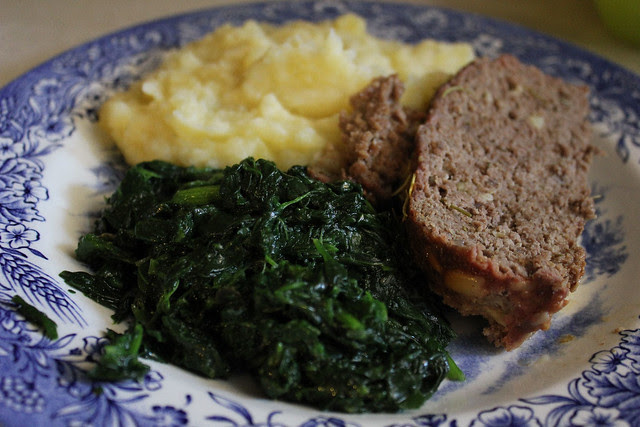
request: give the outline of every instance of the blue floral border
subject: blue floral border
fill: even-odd
[[[186,394],[181,403],[151,404],[149,397],[163,387],[164,376],[154,370],[140,383],[97,384],[87,380],[84,373],[104,343],[102,338],[69,334],[50,342],[15,313],[11,298],[17,293],[63,322],[86,327],[82,309],[64,289],[40,267],[48,257],[37,249],[41,238],[37,225],[45,222],[38,205],[51,197],[45,185],[45,158],[63,145],[74,132],[78,121],[95,121],[97,108],[110,93],[125,87],[158,64],[164,51],[191,41],[224,22],[238,23],[253,18],[278,22],[300,18],[315,20],[332,18],[348,11],[367,16],[372,33],[412,41],[426,37],[471,42],[479,55],[493,56],[507,51],[554,74],[588,84],[592,89],[592,119],[601,135],[616,141],[616,151],[622,163],[637,163],[640,152],[640,78],[623,69],[557,40],[497,21],[437,8],[371,2],[325,1],[259,3],[207,10],[146,24],[115,33],[58,56],[0,89],[0,419],[8,425],[188,425],[192,396]],[[568,385],[566,395],[549,395],[523,399],[513,405],[488,409],[477,414],[469,425],[638,425],[640,414],[640,330],[622,330],[619,346],[594,354],[589,361],[592,367]],[[615,274],[628,257],[621,230],[623,218],[591,222],[585,231],[585,246],[588,252],[588,277]],[[275,410],[259,418],[248,408],[215,392],[207,393],[211,414],[205,420],[213,424],[284,426],[285,411]],[[396,426],[453,426],[463,422],[453,414],[427,414],[411,417]],[[299,426],[359,426],[343,417],[313,416]]]

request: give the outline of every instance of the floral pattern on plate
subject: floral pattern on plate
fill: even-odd
[[[629,256],[637,251],[633,234],[639,225],[633,209],[640,201],[640,78],[602,59],[551,38],[501,22],[438,8],[370,2],[317,0],[248,4],[201,11],[141,25],[107,36],[56,57],[0,89],[0,421],[6,425],[143,425],[166,426],[194,425],[333,426],[437,426],[640,425],[640,298],[629,283],[638,276]],[[521,349],[507,356],[485,346],[477,330],[463,331],[452,353],[469,378],[464,385],[447,384],[422,410],[399,414],[354,416],[322,413],[307,408],[261,399],[243,381],[228,383],[198,379],[177,369],[156,363],[142,382],[91,383],[84,374],[106,341],[97,335],[111,324],[97,306],[65,287],[57,277],[59,254],[53,249],[61,238],[50,205],[65,210],[68,198],[61,194],[54,165],[61,161],[60,152],[72,158],[79,143],[93,145],[91,129],[97,119],[98,107],[111,92],[122,89],[158,64],[164,51],[197,38],[225,22],[239,23],[249,18],[280,22],[295,18],[315,20],[333,18],[349,11],[366,17],[373,34],[412,42],[425,37],[470,42],[478,54],[492,56],[507,51],[553,74],[591,86],[592,119],[597,138],[611,154],[593,176],[599,218],[588,223],[582,241],[588,253],[583,296],[575,309],[557,319],[558,327],[537,335]],[[94,153],[91,164],[71,163],[70,182],[75,182],[76,167],[86,169],[92,194],[107,194],[117,185],[124,166],[117,154],[107,150]],[[12,295],[20,295],[58,322],[62,336],[53,342],[45,338],[14,311]],[[531,379],[537,364],[554,367],[552,359],[574,364],[550,386],[541,386]],[[506,398],[501,391],[524,379],[533,383]],[[467,388],[479,397],[467,407],[456,406]],[[636,310],[617,312],[614,306],[626,298]],[[615,333],[594,341],[606,329]]]

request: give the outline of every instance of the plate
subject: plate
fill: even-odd
[[[640,77],[600,58],[547,36],[494,20],[433,7],[347,0],[258,3],[210,9],[151,22],[111,34],[54,58],[0,89],[0,421],[5,425],[140,425],[389,426],[596,425],[638,425],[640,414],[640,266],[633,256],[640,251]],[[125,166],[96,126],[96,111],[104,99],[158,65],[165,51],[200,37],[225,22],[240,23],[251,18],[279,23],[294,18],[313,20],[333,18],[349,11],[367,18],[371,33],[384,37],[412,41],[427,38],[471,43],[480,57],[509,52],[547,72],[590,87],[594,143],[607,154],[596,159],[590,177],[596,200],[597,218],[587,224],[582,241],[588,253],[585,280],[548,331],[537,333],[519,349],[508,353],[491,347],[480,334],[482,323],[468,319],[451,318],[459,335],[450,351],[468,377],[464,383],[445,382],[436,395],[418,410],[396,414],[351,415],[323,412],[308,407],[264,399],[245,377],[228,381],[206,380],[172,366],[151,362],[152,370],[143,381],[102,384],[99,392],[83,376],[103,341],[102,332],[111,325],[110,312],[70,289],[58,278],[59,271],[82,269],[72,256],[78,237],[88,230],[105,197],[116,186]],[[16,313],[10,299],[18,294],[57,322],[60,338],[49,341]]]

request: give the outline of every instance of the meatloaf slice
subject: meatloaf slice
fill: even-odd
[[[408,232],[417,261],[432,279],[434,291],[443,296],[444,301],[465,315],[482,315],[490,322],[484,332],[492,342],[509,350],[517,347],[534,331],[549,328],[551,315],[566,305],[569,293],[575,290],[585,266],[585,250],[577,243],[586,221],[595,215],[586,175],[596,148],[590,145],[588,89],[583,86],[574,86],[521,63],[513,56],[502,56],[494,60],[479,59],[464,68],[438,91],[432,101],[427,119],[417,132],[415,181],[410,196],[407,222]]]
[[[425,120],[425,113],[411,110],[402,106],[400,101],[405,87],[396,74],[377,78],[361,91],[353,95],[350,99],[352,110],[341,114],[339,122],[343,144],[340,150],[333,154],[324,152],[323,163],[317,162],[308,168],[311,175],[323,181],[348,180],[356,181],[362,185],[366,197],[377,206],[386,206],[394,194],[411,173],[409,160],[414,149],[415,134],[419,125]]]

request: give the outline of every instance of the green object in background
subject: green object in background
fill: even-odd
[[[640,47],[640,0],[594,0],[597,9],[602,20],[612,34],[617,37],[635,44]]]

